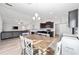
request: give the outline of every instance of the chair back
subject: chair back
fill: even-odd
[[[20,38],[21,48],[24,55],[33,55],[33,46],[32,48],[33,44],[32,40],[31,40],[27,38],[22,37],[24,36],[20,36]]]
[[[27,38],[25,38],[25,42],[26,48],[26,54],[29,55],[33,55],[33,44],[32,40],[31,40]]]
[[[20,40],[21,48],[24,49],[25,49],[25,38],[22,36],[20,36]]]

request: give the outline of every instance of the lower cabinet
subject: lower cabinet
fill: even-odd
[[[10,38],[14,38],[19,37],[19,34],[20,36],[23,32],[24,33],[28,31],[4,31],[6,32],[1,32],[1,40]]]
[[[1,39],[5,39],[10,38],[12,37],[12,33],[8,32],[5,32],[1,33]]]
[[[51,38],[52,37],[55,36],[53,34],[55,33],[52,31],[48,31],[50,32],[44,31],[39,31],[36,33],[40,33],[49,34]]]

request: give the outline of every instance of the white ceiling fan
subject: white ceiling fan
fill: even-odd
[[[13,5],[9,3],[5,3],[5,5],[12,7],[13,7]]]

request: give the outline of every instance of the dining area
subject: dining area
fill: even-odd
[[[55,37],[51,37],[45,36],[34,34],[24,34],[24,33],[18,37],[14,38],[9,38],[5,40],[1,40],[0,43],[0,55],[54,55],[54,50],[56,50],[52,47],[57,41],[58,43],[58,37],[57,36]],[[49,50],[53,52],[53,53],[47,51],[49,51]],[[48,52],[48,53],[47,54],[47,52]]]
[[[30,35],[21,35],[19,39],[20,39],[21,51],[21,55],[54,55],[55,53],[55,51],[53,47],[50,47],[50,43],[51,44],[53,45],[56,41],[57,43],[57,38],[52,38],[54,37],[50,38],[52,37],[46,37],[34,34]]]

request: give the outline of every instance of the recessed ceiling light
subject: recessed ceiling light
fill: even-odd
[[[52,13],[53,12],[49,12],[50,16]]]

